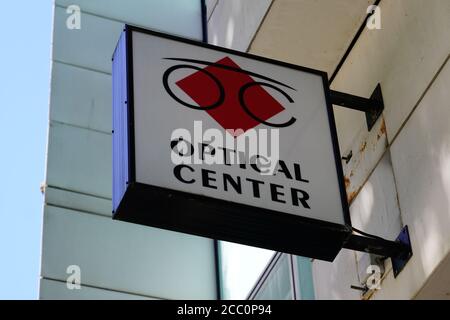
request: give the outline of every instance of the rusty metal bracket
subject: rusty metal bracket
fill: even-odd
[[[332,90],[330,90],[331,100],[332,104],[360,111],[365,112],[366,116],[366,120],[369,132],[371,130],[375,123],[381,115],[384,109],[384,103],[380,84],[378,84],[370,98],[365,98],[353,95]]]
[[[406,225],[401,231],[399,235],[395,241],[386,240],[379,237],[370,237],[351,234],[345,243],[343,247],[352,250],[365,252],[391,258],[395,278],[401,272],[406,264],[412,256],[412,250],[408,228]]]

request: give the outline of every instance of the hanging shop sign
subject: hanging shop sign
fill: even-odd
[[[115,219],[202,236],[332,261],[350,235],[350,221],[327,75],[323,72],[168,35],[127,26],[121,36],[113,57],[113,207]]]

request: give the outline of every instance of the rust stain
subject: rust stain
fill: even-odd
[[[380,131],[381,135],[385,135],[386,133],[386,125],[384,119],[383,119],[380,129]]]
[[[348,177],[344,177],[345,188],[347,189],[349,188],[351,183],[349,178]]]
[[[355,199],[359,192],[359,190],[353,191],[351,191],[351,181],[349,177],[345,176],[344,175],[344,180],[347,196],[347,200],[349,204]],[[352,177],[354,176],[354,172],[352,169],[349,176]]]
[[[386,126],[385,121],[386,120],[382,119],[381,127],[380,128],[379,133],[377,133],[377,141],[379,141],[383,135],[386,135]]]
[[[358,192],[354,191],[355,192],[350,192],[352,193],[348,194],[347,199],[349,204],[352,203],[352,202],[356,197],[358,194]]]
[[[363,153],[367,146],[367,142],[365,141],[361,144],[360,149],[360,153]]]
[[[349,204],[352,202],[357,195],[358,193],[359,192],[355,191],[350,192],[350,188],[351,182],[349,178],[345,176],[344,178],[345,186],[347,194],[347,200]],[[351,176],[353,175],[353,171],[350,175]]]

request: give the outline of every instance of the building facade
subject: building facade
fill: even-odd
[[[40,297],[44,299],[59,298],[226,299],[448,299],[450,295],[450,236],[447,231],[450,225],[450,90],[450,2],[446,0],[314,0],[193,0],[155,1],[55,0],[52,71]],[[350,286],[364,287],[373,279],[367,269],[371,264],[368,254],[343,249],[333,263],[299,257],[111,220],[112,167],[111,162],[111,57],[124,23],[175,34],[327,72],[331,89],[369,98],[377,85],[381,85],[385,107],[383,115],[369,132],[363,113],[339,107],[334,108],[352,223],[358,229],[391,240],[396,238],[403,226],[409,226],[413,256],[399,275],[394,277],[390,260],[381,261],[375,287],[363,292]]]

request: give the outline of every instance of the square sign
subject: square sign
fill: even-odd
[[[328,79],[326,73],[173,36],[126,26],[113,56],[113,207],[115,219],[326,260],[333,260],[350,234],[350,222],[333,113],[329,97]]]

